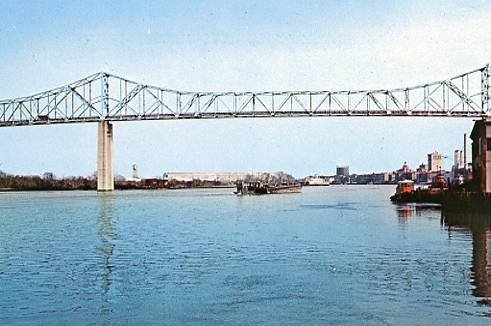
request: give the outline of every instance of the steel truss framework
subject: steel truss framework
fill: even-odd
[[[0,101],[0,126],[12,126],[78,122],[185,119],[222,118],[337,116],[414,116],[437,117],[481,117],[490,114],[489,99],[489,87],[490,67],[487,65],[481,68],[441,81],[405,88],[386,90],[340,91],[291,91],[269,92],[191,92],[168,89],[142,84],[104,72],[95,74],[64,86],[30,96]]]

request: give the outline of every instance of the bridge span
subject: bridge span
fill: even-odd
[[[480,68],[444,80],[403,88],[371,90],[315,91],[213,92],[204,92],[182,91],[143,84],[103,72],[95,74],[60,87],[28,96],[4,100],[0,100],[0,127],[56,124],[61,123],[77,123],[98,122],[98,191],[110,191],[114,189],[113,178],[113,128],[111,121],[199,119],[300,117],[357,116],[412,117],[457,117],[480,118],[490,115],[489,96],[489,78],[491,71],[489,64]]]

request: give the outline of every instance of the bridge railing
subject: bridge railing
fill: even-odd
[[[89,122],[105,120],[186,119],[246,117],[323,116],[437,116],[460,117],[480,117],[489,113],[489,83],[490,67],[486,66],[449,79],[406,88],[352,91],[291,91],[269,92],[194,92],[173,90],[139,83],[106,73],[98,73],[61,87],[25,97],[0,101],[0,126],[59,123],[68,122]]]

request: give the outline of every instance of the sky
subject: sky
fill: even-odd
[[[203,91],[314,90],[367,89],[404,87],[443,79],[483,66],[491,60],[491,1],[485,1],[217,1],[18,1],[2,0],[0,6],[0,99],[23,96],[56,87],[100,71],[105,71],[144,83],[176,89]],[[454,150],[463,146],[463,133],[470,133],[473,123],[470,119],[444,118],[419,118],[330,117],[326,118],[305,118],[119,122],[114,125],[115,173],[131,176],[131,165],[136,163],[142,176],[159,176],[168,171],[285,171],[299,177],[316,174],[334,174],[336,165],[347,164],[354,173],[390,171],[400,168],[405,160],[414,168],[427,160],[427,153],[437,150],[447,155],[446,167],[451,167]],[[40,174],[48,170],[59,176],[90,175],[96,170],[97,124],[78,124],[0,128],[0,169],[15,174]]]

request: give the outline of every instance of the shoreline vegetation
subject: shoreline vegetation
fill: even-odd
[[[31,191],[66,191],[85,190],[89,191],[97,189],[97,182],[95,174],[91,176],[84,177],[80,176],[73,176],[58,178],[51,172],[47,172],[41,175],[13,175],[0,170],[0,192]],[[123,177],[117,175],[114,182],[115,190],[148,190],[167,189],[171,190],[176,189],[225,188],[236,188],[236,183],[195,179],[191,181],[185,181],[172,179],[168,180],[157,178],[148,178],[137,180],[127,180]],[[288,175],[291,179],[299,182],[304,186],[325,186],[323,185],[309,185],[308,182],[302,182],[302,180],[297,180]],[[361,185],[372,185],[370,184],[358,184]],[[348,185],[357,185],[355,184],[345,184]]]
[[[97,190],[97,181],[96,174],[86,177],[77,176],[58,178],[51,172],[46,172],[42,175],[12,175],[0,170],[0,192],[25,191],[60,191],[83,190]],[[196,177],[191,180],[184,180],[156,178],[130,179],[117,175],[114,179],[114,190],[138,190],[177,189],[225,188],[237,188],[236,181],[228,179],[222,181],[218,180],[201,180]],[[246,176],[246,180],[279,181],[298,181],[290,175],[280,172],[276,174],[265,173],[259,177]]]

